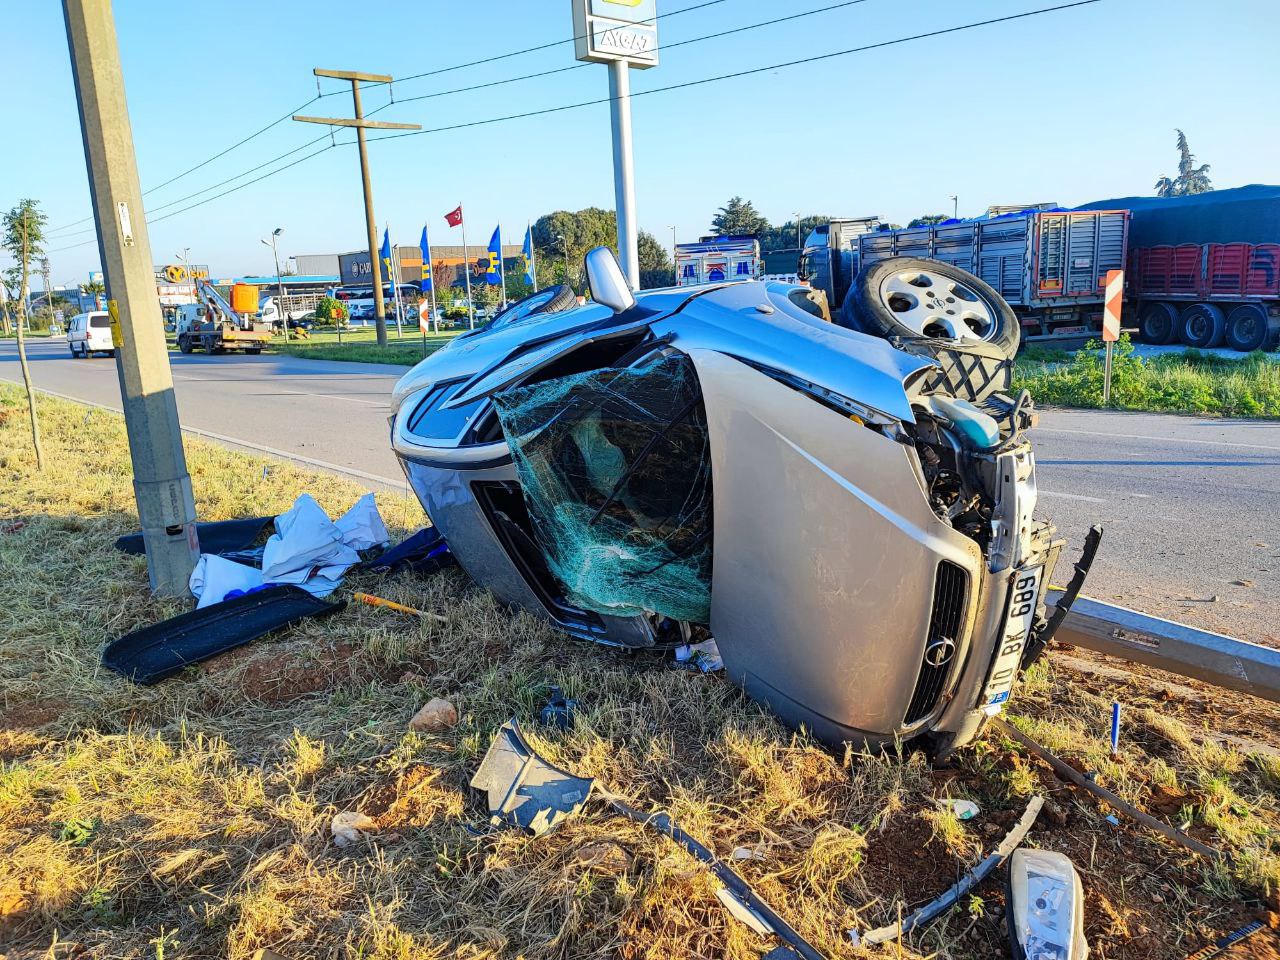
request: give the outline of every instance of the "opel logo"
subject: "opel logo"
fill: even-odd
[[[944,637],[934,641],[928,645],[924,654],[924,660],[930,667],[939,668],[948,664],[954,655],[956,647],[954,640]]]

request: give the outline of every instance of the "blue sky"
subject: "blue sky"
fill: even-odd
[[[1092,5],[634,100],[639,224],[669,244],[673,223],[681,240],[694,240],[726,198],[739,193],[778,223],[796,211],[880,215],[899,222],[926,212],[949,212],[953,193],[964,216],[994,203],[1056,201],[1064,204],[1148,192],[1157,176],[1175,171],[1174,127],[1182,127],[1219,187],[1280,182],[1280,59],[1273,54],[1280,8],[1273,0],[1106,0]],[[313,66],[409,76],[572,36],[569,0],[491,0],[487,3],[319,0],[169,2],[116,0],[117,26],[142,184],[146,190],[225,148],[317,94]],[[527,220],[554,209],[614,205],[607,104],[536,117],[370,144],[376,212],[399,243],[414,244],[425,220],[436,243],[458,242],[441,216],[464,201],[470,243],[484,243],[498,218],[513,241]],[[872,0],[778,24],[778,17],[828,6],[839,0],[726,0],[660,22],[661,44],[764,21],[763,28],[671,49],[656,69],[633,73],[632,93],[1049,6],[1053,0]],[[5,30],[18,38],[8,70],[28,82],[6,111],[25,148],[0,155],[0,207],[27,195],[40,200],[55,229],[50,247],[55,285],[82,280],[97,264],[96,246],[71,223],[91,213],[60,3],[6,4]],[[271,253],[258,239],[282,226],[281,256],[351,250],[364,245],[363,211],[355,147],[341,146],[228,196],[153,224],[149,235],[156,263],[186,246],[217,275],[271,271]],[[607,68],[590,65],[550,77],[390,106],[376,117],[437,127],[606,97]],[[312,140],[327,129],[289,121],[145,199],[151,220],[187,205],[157,209]],[[571,43],[542,51],[394,85],[397,100],[573,64]],[[350,95],[339,93],[305,107],[309,114],[351,116]],[[366,112],[389,99],[384,87],[366,93]],[[702,0],[658,0],[664,15]]]

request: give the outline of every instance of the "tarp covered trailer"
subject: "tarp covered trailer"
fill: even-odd
[[[1280,338],[1280,186],[1252,185],[1181,197],[1133,197],[1110,199],[1084,205],[1077,210],[1124,207],[1130,210],[1129,267],[1126,276],[1126,308],[1133,316],[1143,340],[1161,345],[1179,341],[1196,348],[1226,345],[1238,350],[1274,349]]]
[[[891,256],[925,257],[947,262],[979,276],[1001,294],[1015,310],[1023,326],[1023,340],[1042,340],[1075,337],[1100,331],[1106,272],[1125,267],[1128,215],[1125,209],[1072,211],[1060,210],[1029,210],[992,217],[944,221],[935,225],[865,233],[857,237],[858,270]]]

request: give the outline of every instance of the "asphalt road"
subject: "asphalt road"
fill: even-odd
[[[1280,424],[1150,414],[1047,410],[1035,435],[1041,515],[1053,518],[1070,541],[1056,580],[1064,583],[1088,525],[1100,522],[1107,533],[1085,591],[1089,595],[1246,639],[1280,646]],[[235,446],[300,460],[349,474],[370,485],[404,489],[404,479],[387,442],[387,400],[402,367],[308,360],[288,356],[170,355],[183,427]],[[30,341],[29,356],[37,388],[119,410],[120,403],[114,363],[110,359],[72,360],[62,340]],[[15,345],[9,340],[0,344],[0,378],[20,382]]]

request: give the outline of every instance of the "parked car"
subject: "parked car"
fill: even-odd
[[[72,357],[86,358],[95,353],[104,353],[110,356],[116,355],[112,339],[108,314],[103,311],[92,311],[76,315],[68,325],[67,342]]]
[[[1027,647],[1046,627],[1041,592],[1063,545],[1050,522],[1033,519],[1036,497],[1030,402],[1007,397],[1009,357],[995,345],[900,333],[890,340],[830,323],[823,300],[805,286],[753,281],[630,292],[607,248],[586,256],[592,300],[580,307],[558,287],[538,292],[434,353],[403,377],[394,389],[391,442],[422,505],[469,575],[507,604],[532,611],[575,637],[627,648],[657,648],[714,636],[729,675],[788,722],[831,744],[883,745],[917,736],[941,750],[967,742],[1008,699]]]
[[[333,296],[346,305],[349,311],[349,324],[354,325],[365,325],[375,322],[376,316],[372,285],[362,287],[342,287],[334,290]],[[421,295],[419,288],[412,283],[401,283],[399,287],[400,296],[406,313],[401,322],[408,321],[412,305],[416,303]],[[395,314],[395,303],[390,283],[383,283],[383,293],[387,320],[393,322]]]

